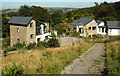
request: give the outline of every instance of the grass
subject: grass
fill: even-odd
[[[103,42],[107,39],[94,38],[94,39],[89,38],[85,38],[85,42],[90,43],[105,43]]]
[[[106,43],[106,68],[105,69],[106,73],[105,74],[109,75],[116,76],[120,74],[120,51],[119,46],[120,40],[114,40],[116,39],[112,40],[112,38],[110,41]]]
[[[60,73],[65,67],[66,66],[70,64],[70,62],[71,64],[73,60],[77,58],[89,48],[94,44],[91,43],[82,43],[81,45],[79,44],[72,46],[67,46],[55,48],[47,48],[43,50],[35,50],[29,53],[21,53],[23,52],[16,54],[10,54],[6,56],[8,57],[3,58],[3,66],[10,65],[12,65],[13,61],[14,62],[17,64],[22,63],[22,67],[23,67],[24,74],[60,74]]]

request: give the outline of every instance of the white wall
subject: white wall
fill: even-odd
[[[37,39],[40,38],[40,41],[44,41],[46,36],[47,36],[49,37],[47,38],[52,38],[48,36],[52,34],[50,33],[52,32],[49,32],[41,35],[37,35],[36,38],[36,42],[37,44]],[[54,32],[57,37],[57,31],[55,30]]]
[[[106,23],[102,22],[97,26],[97,33],[102,35],[106,35],[106,31],[105,33],[106,29],[107,28],[104,28],[104,32],[102,32],[102,28],[99,29],[99,26],[105,26],[105,24]]]
[[[108,29],[108,35],[111,36],[116,36],[120,35],[120,29]]]

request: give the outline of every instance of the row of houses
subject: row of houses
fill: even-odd
[[[120,21],[107,21],[107,27],[104,22],[100,20],[96,20],[93,18],[87,18],[83,17],[81,18],[80,18],[76,21],[72,23],[68,23],[73,26],[73,30],[77,30],[75,31],[80,32],[80,35],[84,37],[92,37],[96,35],[103,36],[109,35],[110,36],[115,36],[120,35]]]
[[[51,33],[49,29],[49,23],[45,22],[42,22],[32,17],[13,17],[9,20],[8,24],[10,25],[10,45],[13,46],[13,44],[20,43],[26,42],[25,43],[27,44],[35,42],[38,43],[39,41],[43,41],[46,37],[50,37],[48,36],[52,34]],[[113,36],[116,35],[120,35],[120,21],[107,21],[108,30],[108,33],[106,32],[107,28],[107,27],[106,27],[104,22],[100,20],[96,20],[92,18],[85,18],[83,17],[81,18],[76,21],[72,23],[69,23],[73,28],[74,31],[79,32],[80,32],[80,35],[84,37],[92,37],[96,35],[104,36],[108,34],[109,35]],[[57,36],[57,31],[55,31],[54,32]]]

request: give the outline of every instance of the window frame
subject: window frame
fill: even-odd
[[[33,27],[33,23],[30,23],[30,27],[32,27]],[[32,25],[32,26],[31,26],[31,25]]]
[[[30,37],[31,39],[34,38],[34,34],[30,34]]]
[[[89,30],[91,30],[91,27],[88,27]]]
[[[20,43],[20,38],[17,38],[17,43]]]
[[[92,29],[93,30],[96,30],[96,27],[97,26],[93,26]],[[95,29],[94,29],[94,28],[95,28]]]
[[[17,30],[18,33],[20,31],[18,27]]]

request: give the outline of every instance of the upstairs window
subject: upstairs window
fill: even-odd
[[[31,33],[30,38],[33,38],[35,36],[32,34]]]
[[[104,28],[102,28],[102,32],[104,32]]]
[[[30,23],[30,27],[33,27],[33,23]]]
[[[17,32],[19,32],[19,28],[17,28]]]
[[[99,32],[101,32],[101,28],[99,28]]]
[[[89,30],[91,30],[91,27],[89,27]]]
[[[96,27],[92,27],[92,30],[96,30]]]

